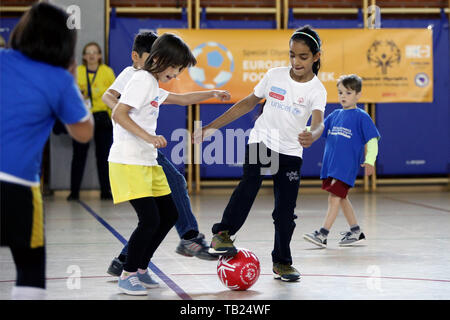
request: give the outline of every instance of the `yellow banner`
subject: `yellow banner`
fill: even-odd
[[[358,74],[363,80],[363,93],[360,102],[433,102],[433,72],[432,29],[316,29],[322,40],[321,68],[318,76],[327,89],[329,103],[338,103],[336,82],[341,74]],[[228,90],[232,96],[231,102],[236,102],[250,94],[257,83],[270,68],[289,65],[289,40],[294,30],[216,30],[158,29],[158,33],[171,32],[180,36],[190,47],[198,62],[196,66],[184,71],[178,79],[162,85],[164,89],[174,92],[186,92],[210,89]],[[209,100],[208,103],[220,103],[216,100]]]

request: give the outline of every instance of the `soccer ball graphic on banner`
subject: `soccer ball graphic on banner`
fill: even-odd
[[[238,248],[238,253],[233,257],[225,257],[223,256],[218,259],[217,271],[219,278],[224,285],[230,289],[239,291],[246,290],[252,286],[258,279],[260,274],[260,262],[254,253],[246,249]]]
[[[188,69],[188,73],[192,80],[202,87],[208,89],[213,89],[218,88],[224,85],[232,78],[232,74],[234,70],[234,61],[231,52],[224,46],[216,42],[206,42],[196,47],[192,52],[197,60],[197,65]]]

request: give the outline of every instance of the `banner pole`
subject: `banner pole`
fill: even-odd
[[[372,16],[373,18],[371,23],[371,27],[373,28],[377,27],[375,26],[376,18],[376,14],[378,14],[377,10],[375,9],[376,5],[376,0],[371,0],[372,11],[376,10],[374,11],[376,12],[372,12]],[[371,191],[375,191],[377,188],[376,168],[376,164],[374,164],[374,172],[371,178]],[[375,125],[376,125],[376,103],[374,102],[370,105],[373,107],[369,110],[371,111],[371,116]]]

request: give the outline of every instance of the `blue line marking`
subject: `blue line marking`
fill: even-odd
[[[186,300],[194,300],[189,295],[172,280],[165,274],[154,264],[150,261],[149,267],[157,276],[167,284],[169,288],[173,290],[181,299]],[[81,201],[78,201],[89,213],[117,238],[124,246],[128,241],[110,225],[85,203]]]

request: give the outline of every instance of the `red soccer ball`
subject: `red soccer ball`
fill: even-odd
[[[229,289],[239,291],[246,290],[252,286],[257,280],[260,274],[260,262],[254,253],[246,249],[238,248],[238,253],[233,257],[225,257],[223,256],[219,258],[217,268],[217,273],[222,283]]]

